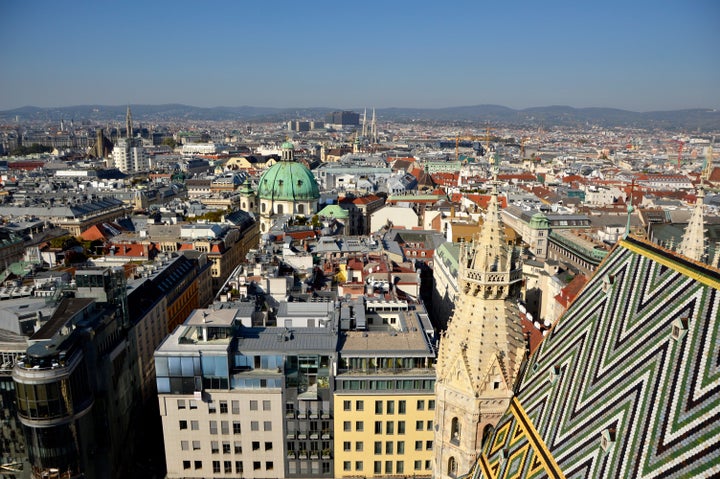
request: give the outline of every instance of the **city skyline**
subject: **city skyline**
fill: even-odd
[[[468,3],[446,6],[428,2],[362,3],[362,7],[328,2],[303,5],[284,3],[274,8],[253,4],[217,3],[202,11],[197,4],[124,2],[122,10],[95,3],[3,2],[0,11],[6,20],[0,36],[3,46],[0,57],[5,73],[0,81],[0,111],[24,106],[55,107],[86,104],[150,104],[179,103],[196,106],[321,107],[434,108],[495,103],[517,109],[539,106],[607,107],[641,111],[720,107],[720,64],[713,60],[713,47],[720,44],[720,30],[716,28],[720,6],[710,1],[609,3],[579,6],[571,1],[542,4],[519,2],[513,7]]]

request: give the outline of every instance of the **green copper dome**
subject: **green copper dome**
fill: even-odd
[[[281,161],[269,168],[261,177],[259,181],[258,192],[258,198],[268,200],[291,201],[309,201],[319,199],[320,195],[319,189],[313,174],[306,166],[301,163],[289,161]]]
[[[294,145],[290,141],[286,141],[281,145],[281,149],[289,149],[294,150]]]
[[[538,212],[533,215],[529,223],[529,227],[536,229],[545,229],[549,228],[549,220],[542,212]]]

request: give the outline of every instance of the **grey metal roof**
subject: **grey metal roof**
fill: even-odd
[[[239,352],[262,352],[266,354],[275,352],[279,354],[291,352],[321,352],[330,353],[336,351],[337,341],[337,333],[329,328],[295,328],[289,329],[278,327],[270,327],[266,328],[242,328],[238,338],[238,343],[237,347]]]

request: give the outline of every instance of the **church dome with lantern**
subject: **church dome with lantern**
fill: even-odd
[[[260,178],[257,191],[258,206],[261,219],[261,232],[267,232],[272,222],[272,217],[278,215],[310,215],[315,213],[320,195],[318,184],[313,174],[305,165],[294,160],[294,147],[292,143],[286,141],[282,146],[282,159],[267,170]]]

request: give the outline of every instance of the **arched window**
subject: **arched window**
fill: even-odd
[[[453,417],[451,424],[451,441],[457,443],[459,443],[461,435],[461,428],[458,417]]]
[[[280,215],[284,213],[283,205],[282,204],[278,204],[276,208],[278,214]]]
[[[487,440],[489,440],[492,435],[493,431],[493,426],[488,424],[484,427],[483,431],[482,442],[483,446],[485,444]]]
[[[297,207],[297,212],[300,214],[304,214],[305,212],[304,204],[298,204]]]
[[[448,466],[447,471],[449,476],[454,477],[457,475],[457,462],[454,457],[450,457],[448,460]]]
[[[262,201],[261,206],[262,213],[265,213],[266,211],[267,203],[263,202]]]

